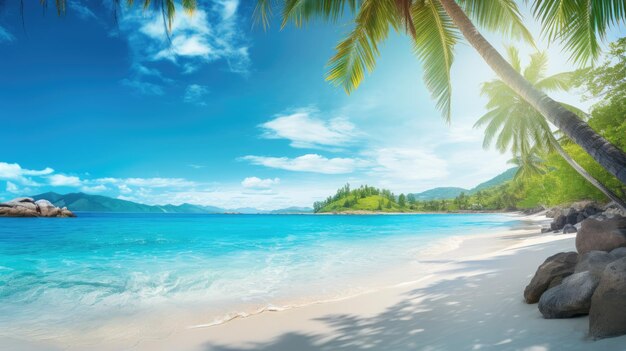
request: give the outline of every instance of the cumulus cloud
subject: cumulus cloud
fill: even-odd
[[[293,113],[285,115],[280,115],[273,119],[260,125],[263,130],[263,137],[270,139],[285,139],[290,140],[292,147],[301,148],[321,148],[342,146],[353,142],[358,135],[356,128],[348,119],[341,117],[334,118],[326,120],[317,117],[318,111],[314,109],[301,109]]]
[[[6,191],[12,193],[18,193],[19,191],[19,189],[17,185],[9,181],[7,181],[6,184]]]
[[[55,174],[48,177],[50,185],[55,186],[56,186],[78,187],[83,185],[83,183],[79,177],[73,176],[68,176],[60,174]]]
[[[196,183],[182,178],[160,178],[100,178],[93,180],[94,183],[101,184],[113,184],[119,186],[117,187],[124,186],[128,187],[131,186],[135,187],[154,188],[177,187],[187,187],[196,185]]]
[[[413,181],[428,180],[446,177],[448,175],[447,166],[447,162],[435,155],[432,151],[415,148],[382,148],[367,152],[372,158],[374,165],[371,170],[376,173],[388,178],[402,181]]]
[[[136,68],[143,66],[147,63],[159,61],[168,61],[182,68],[182,73],[191,73],[204,64],[210,63],[221,60],[227,63],[230,70],[236,73],[246,73],[249,65],[249,55],[243,28],[238,23],[237,13],[239,6],[239,0],[226,0],[224,1],[214,1],[211,5],[201,6],[191,15],[186,14],[180,5],[176,3],[176,15],[172,23],[171,32],[167,32],[161,15],[157,13],[147,13],[139,9],[129,9],[122,17],[120,23],[121,33],[127,37],[132,51],[135,69],[135,73],[139,73]],[[136,78],[144,80],[141,76]]]
[[[256,177],[246,177],[240,184],[245,188],[252,189],[268,189],[275,185],[281,183],[279,178],[270,179],[272,178],[263,179]]]
[[[34,186],[38,186],[39,184],[31,178],[34,177],[41,176],[50,174],[55,171],[51,168],[47,167],[41,170],[34,170],[22,168],[19,164],[15,163],[10,163],[0,162],[0,179],[9,180],[25,185]]]
[[[204,106],[207,103],[202,100],[209,92],[208,87],[196,84],[191,84],[186,88],[183,100],[186,103],[192,103]]]
[[[103,192],[108,190],[108,188],[104,185],[100,184],[102,185],[89,186],[85,186],[81,187],[81,191],[88,193],[98,193]]]
[[[253,164],[268,167],[292,171],[320,173],[325,174],[340,174],[351,173],[357,168],[363,165],[364,161],[359,159],[345,158],[327,158],[317,154],[308,154],[294,158],[255,156],[251,155],[241,158]]]

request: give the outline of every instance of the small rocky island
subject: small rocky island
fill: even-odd
[[[76,217],[73,212],[72,212],[65,207],[61,208],[55,206],[47,200],[42,199],[36,201],[33,199],[24,197],[22,198],[17,198],[4,203],[0,203],[0,217]]]

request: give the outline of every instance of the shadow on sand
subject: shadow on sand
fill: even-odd
[[[401,301],[375,316],[366,318],[350,314],[328,315],[316,320],[330,328],[331,332],[319,333],[285,333],[268,342],[251,344],[241,349],[208,343],[204,347],[206,351],[292,350],[297,351],[320,350],[531,350],[626,350],[626,338],[609,339],[596,342],[586,339],[587,317],[565,320],[543,320],[536,307],[525,304],[522,299],[523,288],[530,278],[528,274],[550,254],[554,252],[553,244],[538,246],[526,247],[515,255],[504,255],[483,260],[467,261],[453,268],[449,273],[462,273],[463,277],[438,282],[406,293]],[[532,261],[537,261],[530,270],[527,265]]]

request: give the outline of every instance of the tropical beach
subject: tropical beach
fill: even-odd
[[[626,350],[626,95],[626,2],[618,1],[564,0],[115,0],[0,1],[0,138],[3,152],[0,157],[0,349],[13,351],[102,350],[250,351],[255,350]]]
[[[409,260],[367,274],[367,282],[359,279],[363,272],[353,271],[350,277],[341,279],[360,290],[333,292],[334,296],[316,296],[310,292],[320,289],[313,279],[300,283],[309,291],[273,300],[272,306],[249,303],[246,312],[244,299],[230,305],[230,312],[216,318],[216,311],[196,304],[181,304],[160,309],[157,299],[149,310],[136,309],[135,314],[100,316],[96,328],[88,318],[78,332],[58,328],[71,321],[62,316],[47,320],[54,328],[39,324],[39,318],[48,311],[39,309],[40,316],[30,320],[31,339],[21,339],[19,335],[26,330],[5,324],[7,333],[0,338],[0,342],[11,350],[107,350],[118,349],[153,350],[357,350],[381,347],[389,349],[477,349],[549,350],[553,349],[592,350],[622,349],[624,337],[594,341],[587,337],[588,318],[582,317],[563,321],[543,319],[536,306],[524,303],[522,292],[532,277],[535,269],[546,257],[558,252],[575,251],[575,234],[541,234],[540,229],[550,221],[543,213],[531,216],[509,215],[513,229],[491,229],[489,234],[469,234],[452,236],[415,251]],[[80,319],[85,310],[76,309],[73,316]],[[404,245],[412,245],[411,241],[403,238]],[[202,299],[210,305],[211,298],[206,296]],[[340,283],[325,280],[326,285]],[[12,320],[17,322],[18,316],[13,314]]]

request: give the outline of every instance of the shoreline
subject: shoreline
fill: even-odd
[[[515,349],[542,350],[562,349],[583,350],[618,350],[623,348],[626,337],[615,338],[592,342],[586,338],[586,317],[563,320],[544,320],[535,306],[523,303],[522,292],[536,268],[545,258],[556,252],[573,250],[574,234],[540,234],[538,227],[550,219],[540,215],[519,215],[520,220],[528,222],[528,228],[514,228],[493,233],[453,237],[461,240],[458,247],[426,257],[420,257],[419,261],[432,264],[431,270],[416,279],[360,294],[331,301],[313,303],[280,311],[266,311],[209,327],[191,328],[162,339],[141,341],[132,350],[165,350],[169,349],[219,351],[277,350],[361,350],[365,348],[381,349],[456,350],[495,349],[511,350]],[[478,327],[476,331],[484,339],[495,338],[492,342],[471,342],[472,332],[457,333],[458,328],[438,328],[430,330],[433,326],[419,318],[419,314],[437,314],[438,309],[446,310],[446,318],[430,318],[431,323],[444,325],[448,322],[467,328],[480,326],[486,317],[494,314],[487,305],[502,298],[503,292],[488,293],[491,286],[482,281],[483,277],[497,277],[494,282],[506,285],[511,284],[498,311],[498,318],[494,318],[493,327],[504,328],[509,322],[513,328],[506,328],[503,333],[515,334],[508,337],[487,327]],[[469,311],[462,297],[464,288],[480,290],[481,294],[471,294],[465,297],[478,298],[482,302]],[[528,332],[511,333],[520,323],[542,335],[536,340]],[[503,277],[495,272],[506,269],[518,271],[515,276]],[[434,288],[434,294],[414,294]],[[477,264],[481,269],[464,269]],[[433,307],[440,300],[451,300]]]
[[[512,217],[520,221],[522,225],[485,233],[462,234],[440,239],[421,249],[415,260],[389,270],[381,271],[367,278],[380,284],[368,290],[345,296],[299,303],[294,298],[290,304],[263,307],[251,313],[233,313],[216,322],[202,317],[203,308],[174,310],[163,321],[163,311],[147,311],[133,319],[115,320],[85,334],[66,336],[40,344],[15,342],[14,350],[157,350],[241,351],[256,350],[362,350],[365,343],[376,349],[424,349],[434,344],[436,350],[467,350],[485,347],[489,343],[471,344],[469,340],[462,340],[475,333],[454,333],[455,329],[473,328],[489,315],[500,315],[495,327],[505,326],[518,318],[526,324],[540,324],[552,333],[557,330],[557,336],[545,342],[556,347],[563,344],[565,334],[575,340],[567,349],[587,349],[612,350],[618,339],[622,345],[626,338],[618,338],[590,344],[584,337],[586,332],[585,318],[562,321],[543,321],[536,305],[526,305],[522,298],[523,289],[539,264],[552,253],[573,250],[574,234],[539,234],[539,228],[549,220],[541,214],[527,215],[512,213]],[[487,349],[526,349],[515,344],[532,340],[532,335],[520,339],[510,338],[491,343]],[[492,303],[503,298],[508,302],[492,312]],[[451,330],[444,322],[441,328],[431,329],[445,321],[459,325]],[[503,285],[509,289],[505,292],[495,292],[490,289]],[[131,332],[127,326],[137,327],[141,333]],[[507,270],[515,270],[517,274],[500,274]],[[161,328],[165,322],[176,329]],[[339,341],[350,338],[348,345]],[[476,291],[467,296],[465,290]],[[380,334],[376,330],[392,331]],[[446,318],[437,317],[441,312]],[[481,327],[476,333],[484,333]]]

